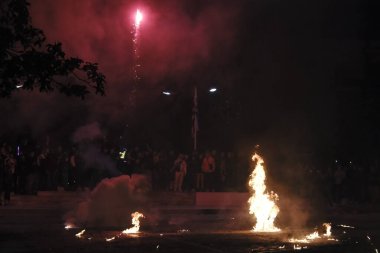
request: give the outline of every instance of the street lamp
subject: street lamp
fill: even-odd
[[[213,87],[212,86],[209,90],[210,93],[213,93],[217,91],[217,88]]]
[[[163,91],[162,90],[162,94],[168,96],[172,95],[172,92],[167,90]]]

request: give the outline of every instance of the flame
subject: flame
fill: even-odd
[[[138,233],[140,228],[140,223],[139,219],[142,218],[144,218],[144,216],[143,214],[138,212],[135,212],[131,214],[132,218],[132,221],[133,227],[126,229],[122,231],[123,234]]]
[[[288,242],[293,243],[309,243],[310,241],[305,238],[301,239],[298,239],[292,238],[288,240],[290,241]]]
[[[323,223],[324,228],[325,226],[326,232],[327,233],[323,234],[325,237],[330,237],[331,235],[331,224],[329,223]]]
[[[137,28],[139,27],[141,22],[143,18],[143,16],[140,10],[138,9],[137,9],[135,17],[135,27]]]
[[[85,233],[85,229],[84,229],[75,235],[77,236],[75,237],[81,238],[84,233]]]
[[[318,239],[322,238],[321,237],[317,231],[314,232],[304,237],[306,238],[297,239],[293,238],[289,239],[289,242],[294,243],[311,243],[309,242]],[[333,240],[337,241],[337,240],[333,238],[329,238],[331,237],[331,224],[329,223],[323,223],[324,228],[325,226],[326,231],[323,235],[324,238],[327,238],[327,240]]]
[[[306,240],[310,241],[311,240],[319,239],[320,237],[318,232],[316,230],[315,232],[310,234],[306,236]]]
[[[278,199],[278,195],[272,191],[269,195],[266,191],[265,178],[266,178],[263,164],[264,160],[260,156],[255,153],[252,157],[252,161],[257,161],[255,168],[250,176],[249,185],[253,191],[253,195],[249,198],[248,203],[250,204],[249,213],[254,215],[256,218],[256,224],[253,229],[253,231],[260,232],[273,232],[280,231],[280,229],[274,226],[274,221],[276,217],[279,212],[279,208],[275,203]]]

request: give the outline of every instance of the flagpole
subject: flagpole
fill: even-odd
[[[199,129],[198,122],[198,113],[197,94],[197,88],[198,87],[194,86],[194,94],[193,101],[192,120],[192,128],[193,146],[193,151],[195,152],[197,149],[197,133]]]

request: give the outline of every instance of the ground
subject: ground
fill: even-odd
[[[65,193],[53,192],[51,193],[39,193],[39,196],[14,196],[10,206],[0,207],[0,252],[79,252],[83,253],[110,252],[231,252],[292,252],[296,250],[294,244],[287,241],[296,232],[286,229],[279,233],[253,233],[243,225],[243,230],[236,225],[242,222],[231,221],[232,212],[216,212],[195,210],[192,215],[190,206],[186,212],[176,211],[170,212],[166,211],[171,217],[168,222],[160,224],[143,224],[141,233],[129,235],[120,234],[121,230],[116,228],[75,228],[68,230],[64,229],[64,214],[85,197],[86,193]],[[333,236],[340,241],[332,241],[322,240],[307,244],[297,245],[302,248],[296,251],[309,252],[376,252],[378,240],[380,233],[380,219],[377,213],[338,214],[337,212],[331,214],[333,225]],[[192,216],[195,218],[186,222],[175,223],[174,220],[181,220],[181,215]],[[338,225],[348,223],[356,228],[343,228]],[[86,229],[81,238],[75,237],[82,229]],[[297,231],[298,234],[309,233],[305,231]],[[107,243],[105,239],[115,238]]]

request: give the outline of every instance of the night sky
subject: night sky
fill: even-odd
[[[372,49],[379,48],[373,2],[359,0],[343,1],[329,0],[307,1],[303,0],[291,1],[278,0],[194,1],[60,0],[31,0],[32,23],[43,30],[50,42],[60,41],[68,55],[77,56],[89,61],[98,62],[107,79],[106,97],[91,96],[85,102],[55,94],[44,95],[23,93],[1,103],[4,112],[1,118],[8,117],[2,131],[21,129],[27,125],[37,137],[47,132],[53,134],[72,133],[80,126],[98,121],[104,131],[125,131],[147,141],[160,143],[169,138],[177,146],[191,145],[190,132],[191,126],[192,88],[197,85],[199,94],[200,142],[204,147],[231,147],[248,146],[260,143],[268,150],[289,154],[333,154],[349,156],[358,152],[365,153],[379,149],[377,87],[379,79],[371,71],[373,60]],[[141,80],[137,83],[136,106],[130,106],[129,95],[134,86],[133,73],[133,15],[138,7],[144,14],[138,41]],[[210,86],[218,86],[218,92],[212,96],[206,92]],[[160,93],[165,89],[171,89],[175,95],[167,97]]]

